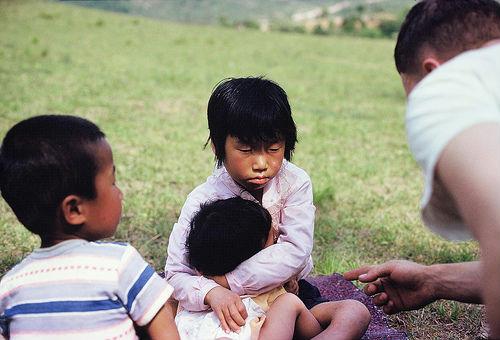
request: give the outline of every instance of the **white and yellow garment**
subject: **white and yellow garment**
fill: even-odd
[[[233,332],[227,333],[222,329],[221,324],[216,314],[211,309],[204,311],[195,312],[189,311],[180,307],[175,319],[181,340],[212,340],[216,339],[220,340],[224,339],[239,340],[257,340],[262,326],[265,320],[265,314],[269,309],[272,303],[281,295],[286,292],[282,286],[257,296],[248,296],[242,297],[242,301],[247,311],[248,315],[245,321],[245,325],[241,328],[239,333]]]

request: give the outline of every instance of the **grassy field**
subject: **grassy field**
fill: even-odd
[[[422,183],[418,169],[407,149],[403,123],[405,98],[392,62],[393,41],[342,37],[323,37],[233,30],[213,27],[181,25],[97,11],[50,2],[0,2],[0,136],[19,119],[42,113],[61,113],[81,115],[94,121],[105,131],[113,148],[119,183],[125,194],[124,215],[115,239],[130,241],[159,271],[163,267],[169,233],[187,194],[210,174],[213,164],[212,151],[202,149],[207,137],[206,104],[213,87],[220,79],[231,76],[265,75],[281,84],[288,93],[299,132],[299,142],[293,161],[312,175],[317,211],[314,255],[317,274],[341,272],[362,264],[378,262],[394,258],[405,258],[423,263],[468,261],[477,257],[477,246],[472,243],[450,244],[430,234],[421,224],[418,213],[418,202]],[[394,326],[407,330],[414,339],[445,338],[474,338],[479,332],[482,308],[456,303],[436,303],[422,311],[402,314],[390,319]],[[0,274],[4,272],[38,244],[38,239],[24,230],[3,200],[0,204]]]

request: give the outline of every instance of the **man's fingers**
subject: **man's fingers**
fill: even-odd
[[[363,289],[366,294],[370,296],[377,294],[378,294],[384,291],[384,288],[382,284],[378,279],[377,281],[376,281],[366,284],[364,288]]]
[[[357,280],[360,275],[365,274],[369,270],[371,266],[362,266],[362,267],[346,272],[343,275],[345,279],[350,281],[355,280]]]
[[[371,266],[366,272],[360,275],[359,274],[358,280],[361,282],[372,282],[378,279],[379,278],[388,276],[392,273],[393,267],[391,263],[383,263],[385,264]]]
[[[386,305],[383,306],[383,309],[384,313],[389,314],[393,314],[399,311],[395,308],[393,301],[389,301]]]
[[[389,299],[387,294],[385,293],[381,293],[373,297],[373,303],[378,306],[380,306],[385,305],[389,303]]]
[[[389,276],[393,268],[392,264],[389,262],[379,265],[367,265],[347,272],[343,274],[343,275],[346,280],[358,280],[362,282],[371,282],[376,280],[377,278],[382,277]]]

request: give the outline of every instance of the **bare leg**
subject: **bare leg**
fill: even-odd
[[[365,305],[355,300],[341,300],[343,301],[327,302],[317,305],[310,310],[315,317],[324,329],[318,336],[314,337],[315,340],[326,339],[359,339],[365,332],[371,319],[371,315]]]
[[[305,306],[296,295],[290,293],[286,293],[277,298],[272,305],[270,309],[266,314],[266,319],[260,333],[260,339],[265,339],[288,340],[293,338],[294,334],[300,338],[310,339],[320,333],[322,329],[319,323],[311,312]]]
[[[174,316],[174,319],[176,315],[178,310],[178,301],[171,297],[167,300],[167,302],[165,306],[169,309],[170,313]]]

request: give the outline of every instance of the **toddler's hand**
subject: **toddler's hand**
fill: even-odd
[[[286,291],[295,295],[298,295],[299,289],[298,280],[295,278],[293,278],[284,284],[284,288]]]
[[[208,292],[205,298],[205,303],[209,305],[219,318],[223,330],[229,333],[230,331],[239,332],[241,326],[245,325],[245,320],[248,315],[246,309],[239,296],[235,293],[223,287],[215,287]]]

